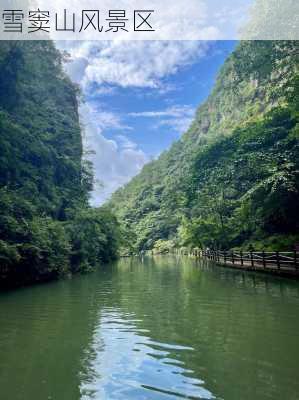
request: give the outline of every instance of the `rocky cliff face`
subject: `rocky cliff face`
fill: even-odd
[[[105,210],[90,209],[88,202],[89,193],[92,187],[92,175],[82,158],[82,141],[78,113],[77,88],[62,71],[63,56],[50,41],[7,42],[1,41],[0,46],[0,285],[15,285],[53,279],[72,272],[89,270],[100,262],[108,261],[116,256],[117,248],[117,225],[113,216]]]
[[[111,203],[120,220],[136,233],[136,245],[138,249],[152,248],[158,240],[171,241],[170,245],[188,244],[188,239],[182,237],[190,231],[192,222],[198,226],[204,219],[213,225],[194,236],[192,245],[201,245],[203,235],[214,237],[218,245],[227,246],[241,245],[251,240],[256,240],[280,233],[281,228],[271,226],[270,232],[265,231],[266,216],[261,226],[248,228],[245,223],[233,234],[233,228],[226,226],[232,224],[236,211],[245,206],[242,202],[247,191],[252,190],[254,186],[273,175],[273,170],[282,162],[278,160],[263,165],[258,161],[259,157],[269,158],[280,140],[290,141],[280,153],[281,158],[295,164],[294,155],[284,153],[288,151],[295,152],[296,140],[290,140],[296,125],[294,110],[295,99],[298,88],[296,84],[298,44],[294,42],[242,42],[226,61],[220,72],[213,90],[206,102],[199,107],[194,121],[189,130],[166,152],[157,160],[147,165],[140,174],[125,187],[114,194]],[[247,160],[244,168],[250,169],[250,180],[237,174],[238,167],[234,155],[229,152],[230,147],[243,158]],[[225,182],[234,182],[229,191],[220,190]],[[276,118],[277,126],[270,130],[269,121]],[[284,136],[274,136],[273,131],[284,130]],[[254,148],[254,141],[260,142],[260,148]],[[220,236],[227,236],[227,241],[219,240]],[[292,169],[292,177],[296,181],[295,173]],[[267,134],[271,141],[267,144]],[[294,233],[295,226],[289,229]],[[260,138],[253,132],[259,132]],[[244,188],[238,192],[237,187]],[[218,205],[212,208],[213,203]]]

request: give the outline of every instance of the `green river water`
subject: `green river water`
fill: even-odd
[[[299,400],[299,283],[295,281],[217,267],[211,263],[184,258],[162,257],[123,259],[94,273],[62,281],[0,293],[0,400],[108,400],[207,399],[240,400]]]

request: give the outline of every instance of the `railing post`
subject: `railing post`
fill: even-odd
[[[243,251],[241,249],[240,253],[241,263],[242,267],[244,265],[243,256]]]
[[[280,262],[279,253],[277,250],[276,254],[277,266],[280,271]]]
[[[233,265],[235,262],[234,258],[234,254],[233,250],[231,254],[232,260]]]
[[[224,263],[226,266],[226,250],[224,250]]]
[[[266,267],[265,252],[265,251],[262,252],[263,262],[263,266],[265,270]]]
[[[254,266],[253,253],[251,250],[250,252],[251,265],[252,269]]]

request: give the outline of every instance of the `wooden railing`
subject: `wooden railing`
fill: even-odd
[[[291,252],[270,252],[238,251],[240,252],[232,251],[215,251],[210,250],[206,251],[202,251],[201,256],[215,261],[228,266],[237,266],[249,269],[256,269],[273,270],[299,273],[299,252],[295,251]]]

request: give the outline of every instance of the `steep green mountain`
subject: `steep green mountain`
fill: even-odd
[[[133,243],[132,250],[137,251],[155,248],[163,252],[173,246],[184,246],[199,247],[208,246],[228,248],[252,245],[265,248],[289,248],[298,240],[299,226],[298,208],[299,200],[298,120],[298,42],[266,41],[241,42],[222,67],[212,92],[206,102],[199,107],[194,122],[182,138],[156,160],[145,166],[141,173],[112,196],[111,205],[116,214],[131,235],[129,242]]]
[[[82,160],[83,152],[78,113],[78,90],[63,72],[63,56],[50,41],[16,42],[1,41],[0,46],[0,283],[13,284],[52,279],[67,273],[89,268],[99,261],[106,261],[115,256],[117,244],[117,225],[113,216],[106,210],[91,210],[87,203],[93,180],[90,166]]]

